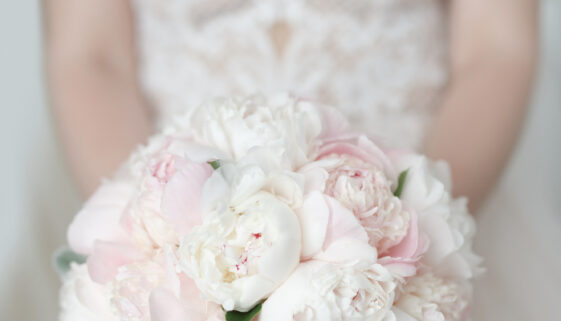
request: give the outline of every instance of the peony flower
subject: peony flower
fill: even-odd
[[[426,235],[430,244],[423,256],[422,264],[434,269],[439,275],[448,277],[471,278],[480,272],[479,266],[481,259],[472,252],[472,240],[475,233],[475,223],[467,211],[465,199],[452,200],[450,193],[450,177],[447,165],[443,162],[432,163],[423,156],[415,155],[406,155],[395,158],[396,167],[401,170],[409,169],[407,179],[401,197],[402,202],[417,213],[419,227]]]
[[[86,265],[73,265],[71,271],[65,279],[61,293],[61,321],[74,321],[78,320],[105,321],[115,320],[134,321],[169,321],[180,320],[203,321],[216,321],[223,320],[224,314],[218,305],[202,300],[199,292],[193,281],[182,274],[176,274],[176,259],[171,249],[167,248],[164,252],[160,251],[155,257],[123,265],[118,268],[115,276],[111,281],[101,284],[93,281],[90,277]]]
[[[400,243],[405,237],[411,225],[411,213],[404,209],[399,198],[394,196],[392,187],[395,176],[394,170],[385,154],[367,138],[361,136],[356,141],[336,141],[323,146],[316,161],[306,166],[299,171],[307,177],[307,191],[318,190],[340,202],[344,206],[353,212],[367,232],[370,244],[378,249],[381,254]]]
[[[147,147],[155,150],[153,154],[136,153],[135,167],[144,168],[133,175],[125,175],[104,184],[85,205],[69,228],[69,243],[76,252],[89,255],[88,262],[89,271],[94,281],[103,284],[112,280],[121,266],[145,259],[167,245],[178,246],[180,237],[187,233],[193,226],[201,224],[200,201],[203,185],[214,170],[205,160],[221,154],[211,149],[168,137],[167,139],[156,140],[154,144],[157,148],[151,145]]]
[[[344,265],[340,265],[319,261],[311,261],[301,264],[286,282],[271,295],[263,305],[259,320],[270,321],[319,321],[330,320],[334,321],[345,320],[370,320],[375,321],[388,320],[394,320],[392,309],[396,286],[389,272],[383,266],[367,261]]]
[[[457,283],[439,278],[433,274],[427,273],[409,279],[400,294],[400,296],[396,303],[396,307],[418,320],[427,321],[459,321],[464,320],[469,304],[469,299],[471,295],[471,289],[468,285]]]
[[[115,321],[119,319],[112,312],[109,299],[111,290],[110,285],[102,285],[95,283],[90,279],[86,265],[80,265],[73,263],[69,272],[64,278],[62,287],[60,293],[60,309],[59,321]]]
[[[176,312],[185,319],[201,321],[216,320],[218,306],[202,301],[194,283],[185,276],[178,276],[175,267],[176,263],[169,263],[175,255],[172,250],[178,246],[180,237],[189,232],[193,226],[201,224],[200,201],[203,185],[213,171],[207,160],[223,155],[215,150],[173,138],[169,137],[155,140],[132,157],[127,169],[115,179],[104,184],[86,204],[69,229],[69,241],[75,251],[89,255],[87,262],[87,282],[108,290],[99,297],[110,306],[111,314],[121,320],[137,321],[150,319],[154,320],[169,321],[167,309],[158,307],[162,304],[171,309],[170,295],[176,298],[177,307]],[[166,303],[151,298],[154,292],[166,297]],[[165,264],[160,257],[164,248],[168,252]],[[188,297],[184,293],[186,288],[192,288]],[[201,311],[201,306],[210,308]],[[163,319],[157,316],[167,315]]]
[[[296,216],[289,207],[266,192],[260,192],[248,198],[243,202],[223,213],[217,215],[184,237],[179,250],[180,264],[184,271],[195,280],[202,292],[211,300],[220,304],[227,310],[247,311],[267,296],[287,278],[298,263],[300,250],[300,230]]]
[[[178,253],[180,266],[196,283],[207,299],[222,305],[225,310],[247,311],[275,290],[290,274],[298,263],[301,246],[301,233],[297,217],[289,206],[269,191],[264,190],[270,186],[270,178],[258,167],[251,165],[239,167],[232,164],[224,164],[208,181],[202,196],[203,224],[195,228],[182,239]],[[278,184],[289,180],[275,180]],[[279,187],[280,191],[287,189]]]
[[[264,147],[281,153],[289,166],[299,166],[307,162],[308,156],[314,145],[314,140],[322,133],[321,122],[322,117],[315,106],[311,103],[282,96],[266,99],[261,96],[252,96],[247,98],[239,98],[217,99],[202,105],[195,110],[187,123],[188,128],[183,129],[190,132],[196,141],[213,146],[226,153],[231,158],[235,160],[242,158],[252,149],[256,147]]]
[[[465,319],[471,289],[467,280],[479,272],[480,258],[471,252],[475,226],[467,210],[465,199],[451,199],[449,175],[444,166],[417,155],[383,151],[367,138],[350,132],[347,124],[336,110],[283,96],[271,99],[254,96],[249,98],[216,100],[200,107],[175,123],[136,152],[113,179],[104,183],[75,218],[68,231],[69,243],[75,251],[88,256],[86,265],[73,265],[61,291],[61,320],[192,321],[224,321],[224,310],[246,312],[264,301],[259,320],[270,321],[315,320],[432,321]],[[408,174],[398,197],[394,195],[399,173],[407,170]]]
[[[179,236],[189,230],[192,226],[200,224],[199,200],[203,184],[213,171],[207,161],[223,155],[218,151],[186,141],[165,136],[159,136],[152,139],[150,143],[132,155],[127,165],[114,179],[104,183],[87,202],[74,219],[68,230],[68,241],[73,250],[81,254],[92,255],[96,241],[124,244],[146,250],[161,247],[165,244],[172,243],[178,244]]]
[[[199,207],[203,185],[213,171],[211,166],[205,162],[195,162],[185,157],[173,154],[166,151],[148,160],[147,165],[147,171],[141,179],[135,196],[123,216],[122,222],[130,235],[134,238],[136,244],[144,248],[158,248],[168,244],[178,244],[180,237],[186,233],[194,226],[198,225],[202,222]]]

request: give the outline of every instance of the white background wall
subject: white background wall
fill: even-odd
[[[0,1],[0,193],[0,320],[55,320],[57,311],[57,296],[58,280],[51,268],[50,255],[55,248],[64,242],[64,226],[68,224],[79,203],[63,166],[45,100],[41,61],[42,57],[41,30],[39,1],[29,0],[6,1]]]
[[[58,281],[50,266],[50,253],[64,241],[64,229],[79,206],[78,198],[66,172],[54,134],[49,112],[46,106],[42,70],[42,54],[40,13],[39,2],[31,0],[0,1],[0,260],[0,320],[52,320],[56,319]],[[544,0],[542,7],[543,43],[542,60],[536,93],[521,142],[502,180],[499,194],[494,204],[489,204],[479,223],[493,229],[502,222],[495,222],[491,213],[502,210],[501,196],[512,195],[514,186],[525,185],[529,200],[519,199],[520,204],[540,204],[528,206],[528,226],[542,230],[544,239],[537,243],[552,247],[547,249],[560,252],[561,245],[548,243],[561,239],[561,43],[561,0]],[[508,304],[524,304],[525,295],[514,297]],[[517,315],[510,320],[531,320],[535,317]],[[528,267],[527,273],[544,273],[541,269]],[[549,283],[560,280],[559,272]],[[497,319],[485,316],[477,321]],[[519,237],[525,237],[522,230]],[[488,298],[495,301],[501,298]]]

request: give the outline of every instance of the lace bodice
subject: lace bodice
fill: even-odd
[[[424,129],[437,102],[438,95],[446,80],[445,31],[443,11],[439,0],[133,0],[136,8],[141,81],[147,95],[163,119],[177,112],[189,109],[212,96],[238,94],[289,92],[339,107],[357,128],[379,136],[388,143],[409,147],[418,147],[423,137]]]

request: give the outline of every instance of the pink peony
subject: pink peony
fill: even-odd
[[[193,281],[183,274],[177,274],[175,268],[176,260],[170,248],[166,251],[160,251],[153,257],[123,265],[119,267],[114,279],[104,284],[94,282],[83,266],[75,266],[68,277],[61,295],[62,308],[61,315],[61,320],[112,320],[143,321],[147,320],[158,321],[190,320],[195,321],[215,321],[224,320],[224,314],[218,305],[203,300]]]
[[[417,226],[412,218],[413,214],[403,206],[399,198],[394,196],[392,187],[397,176],[393,167],[384,152],[366,137],[361,136],[355,139],[337,140],[328,143],[320,148],[316,161],[302,168],[301,172],[307,177],[307,192],[319,191],[336,200],[353,213],[367,233],[369,243],[378,250],[379,255],[389,255],[389,250],[399,245],[409,234],[418,236]],[[421,247],[418,237],[414,240],[407,238],[409,246],[413,244]],[[416,248],[414,254],[419,254]]]
[[[141,156],[135,154],[137,164],[132,164],[131,168],[142,168],[137,174],[123,175],[110,182],[105,183],[86,204],[73,221],[68,232],[69,244],[76,252],[89,255],[87,262],[88,279],[111,290],[107,295],[113,314],[124,320],[147,320],[152,314],[152,320],[158,320],[158,315],[170,312],[170,295],[175,298],[179,307],[176,311],[185,319],[201,321],[220,320],[215,317],[207,318],[216,309],[203,301],[193,282],[186,276],[177,272],[175,254],[180,238],[202,222],[200,210],[200,199],[204,184],[214,171],[207,161],[208,149],[186,148],[187,145],[170,138],[157,141],[152,148],[156,151]],[[188,151],[205,151],[199,155]],[[159,320],[174,320],[162,316]],[[167,298],[165,302],[160,299],[163,295]],[[178,144],[183,144],[180,149],[175,148]],[[202,161],[190,161],[191,157]]]
[[[195,226],[201,224],[200,205],[200,198],[204,183],[212,173],[212,167],[205,162],[200,163],[191,161],[185,157],[166,152],[160,154],[149,160],[148,171],[141,180],[139,187],[133,200],[122,217],[122,223],[138,245],[145,248],[160,247],[166,244],[179,244],[179,238]]]

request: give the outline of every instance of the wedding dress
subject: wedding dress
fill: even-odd
[[[146,95],[157,111],[160,121],[164,121],[176,113],[191,109],[210,97],[237,94],[288,92],[339,107],[355,127],[378,137],[391,146],[419,149],[447,79],[447,57],[446,12],[442,1],[435,0],[142,0],[134,0],[139,51],[141,84]],[[503,309],[509,309],[509,320],[528,320],[523,311],[538,300],[520,306],[509,299],[517,281],[512,269],[498,262],[494,252],[486,251],[488,265],[492,267],[483,286],[485,302],[475,307],[477,321],[502,319]],[[486,229],[479,237],[481,244],[497,244],[489,248],[500,253],[509,243],[495,243],[495,232]],[[498,277],[502,269],[509,269],[508,277]]]
[[[144,0],[135,0],[140,51],[141,81],[147,95],[163,119],[177,112],[196,106],[209,97],[236,94],[288,92],[339,107],[357,128],[378,136],[391,144],[406,147],[418,147],[422,140],[425,127],[435,106],[438,95],[446,80],[445,21],[439,1],[430,0]]]

